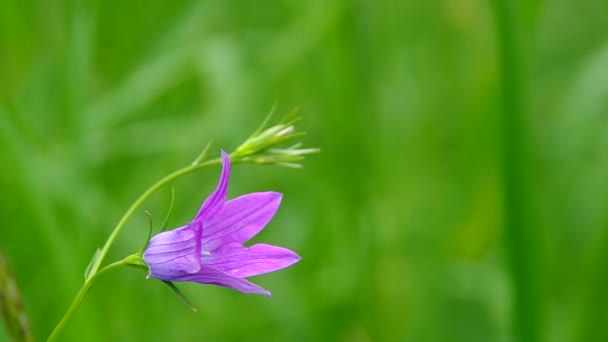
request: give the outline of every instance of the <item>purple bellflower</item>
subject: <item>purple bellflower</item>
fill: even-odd
[[[260,232],[272,218],[280,205],[282,194],[274,192],[252,193],[227,201],[226,197],[230,172],[230,159],[223,150],[221,153],[223,166],[219,182],[214,192],[205,200],[196,216],[189,224],[176,229],[160,233],[151,239],[143,254],[143,259],[148,266],[150,276],[167,282],[194,282],[204,284],[214,284],[246,293],[258,293],[270,296],[270,292],[244,278],[271,272],[287,267],[299,261],[300,257],[289,249],[265,244],[256,244],[246,248],[242,245]]]

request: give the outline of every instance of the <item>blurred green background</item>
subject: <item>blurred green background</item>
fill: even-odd
[[[66,341],[219,341],[608,341],[608,272],[608,4],[601,0],[556,0],[520,2],[518,9],[502,6],[509,1],[454,0],[368,1],[180,1],[150,2],[2,0],[0,10],[0,248],[17,279],[35,339],[44,340],[65,311],[82,282],[85,266],[132,201],[155,180],[191,161],[211,138],[216,152],[234,149],[258,126],[276,98],[279,116],[297,106],[305,118],[297,129],[307,131],[305,146],[322,148],[322,153],[308,157],[302,170],[246,165],[235,166],[229,196],[268,190],[284,192],[283,205],[270,225],[255,240],[293,248],[304,258],[292,268],[253,279],[273,292],[273,297],[246,295],[220,287],[181,283],[180,287],[200,312],[192,314],[160,281],[146,280],[143,272],[123,268],[99,278],[61,338]],[[178,226],[190,219],[217,181],[217,166],[175,181],[176,203],[169,225]],[[144,243],[148,225],[143,210],[149,210],[159,226],[170,202],[170,188],[164,188],[141,208],[111,251],[108,262],[132,253]],[[0,326],[0,340],[9,340],[6,329]]]

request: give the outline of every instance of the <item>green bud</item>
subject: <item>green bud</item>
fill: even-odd
[[[296,133],[294,124],[302,118],[291,118],[296,112],[292,112],[285,117],[281,122],[268,128],[263,128],[270,118],[267,117],[263,125],[231,154],[231,157],[236,160],[258,164],[275,164],[288,167],[298,168],[302,166],[295,162],[303,159],[305,155],[320,152],[318,148],[300,148],[301,142],[287,148],[283,148],[280,146],[306,134],[302,132]]]

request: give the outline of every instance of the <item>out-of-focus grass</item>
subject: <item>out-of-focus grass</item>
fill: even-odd
[[[573,6],[567,1],[522,2],[517,10],[522,52],[526,89],[516,82],[510,85],[527,100],[518,124],[525,136],[515,134],[499,118],[521,108],[503,97],[500,28],[490,4],[479,0],[364,2],[338,1],[290,2],[221,1],[136,3],[4,0],[0,5],[0,184],[2,191],[0,244],[17,278],[35,337],[43,340],[61,316],[82,282],[82,272],[121,214],[141,191],[164,174],[191,161],[211,138],[217,148],[233,149],[256,127],[277,97],[280,113],[301,106],[306,144],[321,147],[324,153],[307,159],[303,170],[243,165],[235,168],[229,195],[274,189],[285,194],[282,210],[257,240],[287,246],[303,256],[303,261],[289,269],[254,279],[274,292],[272,298],[249,296],[216,287],[185,284],[180,287],[200,311],[194,315],[161,284],[134,270],[118,270],[100,278],[65,331],[64,340],[208,340],[509,341],[521,336],[555,341],[602,340],[608,333],[603,319],[607,305],[604,262],[608,245],[608,159],[607,148],[608,106],[608,13],[601,1],[583,0]],[[188,220],[213,186],[218,170],[213,168],[176,181],[176,205],[170,224],[176,226]],[[501,134],[524,145],[526,160],[519,160],[526,184],[505,182]],[[144,212],[131,222],[109,257],[114,260],[138,249],[148,233]],[[503,192],[519,194],[529,215],[513,230]],[[169,188],[144,205],[160,223],[170,200]],[[515,254],[525,270],[541,267],[518,288],[518,269],[507,266]],[[539,334],[520,334],[515,321],[528,316],[536,318],[528,327]],[[520,299],[537,293],[529,307]]]

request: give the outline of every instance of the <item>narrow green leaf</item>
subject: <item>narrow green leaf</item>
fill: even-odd
[[[262,123],[254,133],[247,140],[251,139],[261,133],[264,129],[274,114],[276,110],[277,106],[277,102],[276,99],[271,108],[271,109],[265,118]]]
[[[292,125],[298,122],[303,119],[301,117],[297,117],[295,116],[299,113],[300,109],[299,107],[295,107],[283,117],[279,123],[280,124],[284,124],[282,125],[288,126]]]
[[[162,225],[160,230],[161,232],[165,230],[166,230],[168,221],[169,218],[173,208],[175,196],[175,190],[173,186],[171,189],[171,199],[170,206],[164,221]],[[150,237],[150,235],[148,239],[149,241]]]
[[[92,267],[97,261],[99,259],[100,253],[100,248],[97,248],[91,260],[85,270],[84,275],[85,281],[86,281],[90,278],[91,274],[90,274]]]
[[[201,163],[207,157],[208,153],[209,150],[212,144],[212,141],[209,141],[207,145],[205,147],[197,157],[192,163],[191,165],[197,165]]]
[[[167,281],[163,281],[163,283],[167,284],[182,301],[184,304],[194,312],[197,312],[196,308],[192,305],[178,288],[171,282]]]
[[[149,222],[149,229],[148,236],[144,244],[140,250],[140,251],[144,251],[147,245],[151,238],[153,229],[153,222],[151,214],[146,209],[145,214],[147,215]]]

